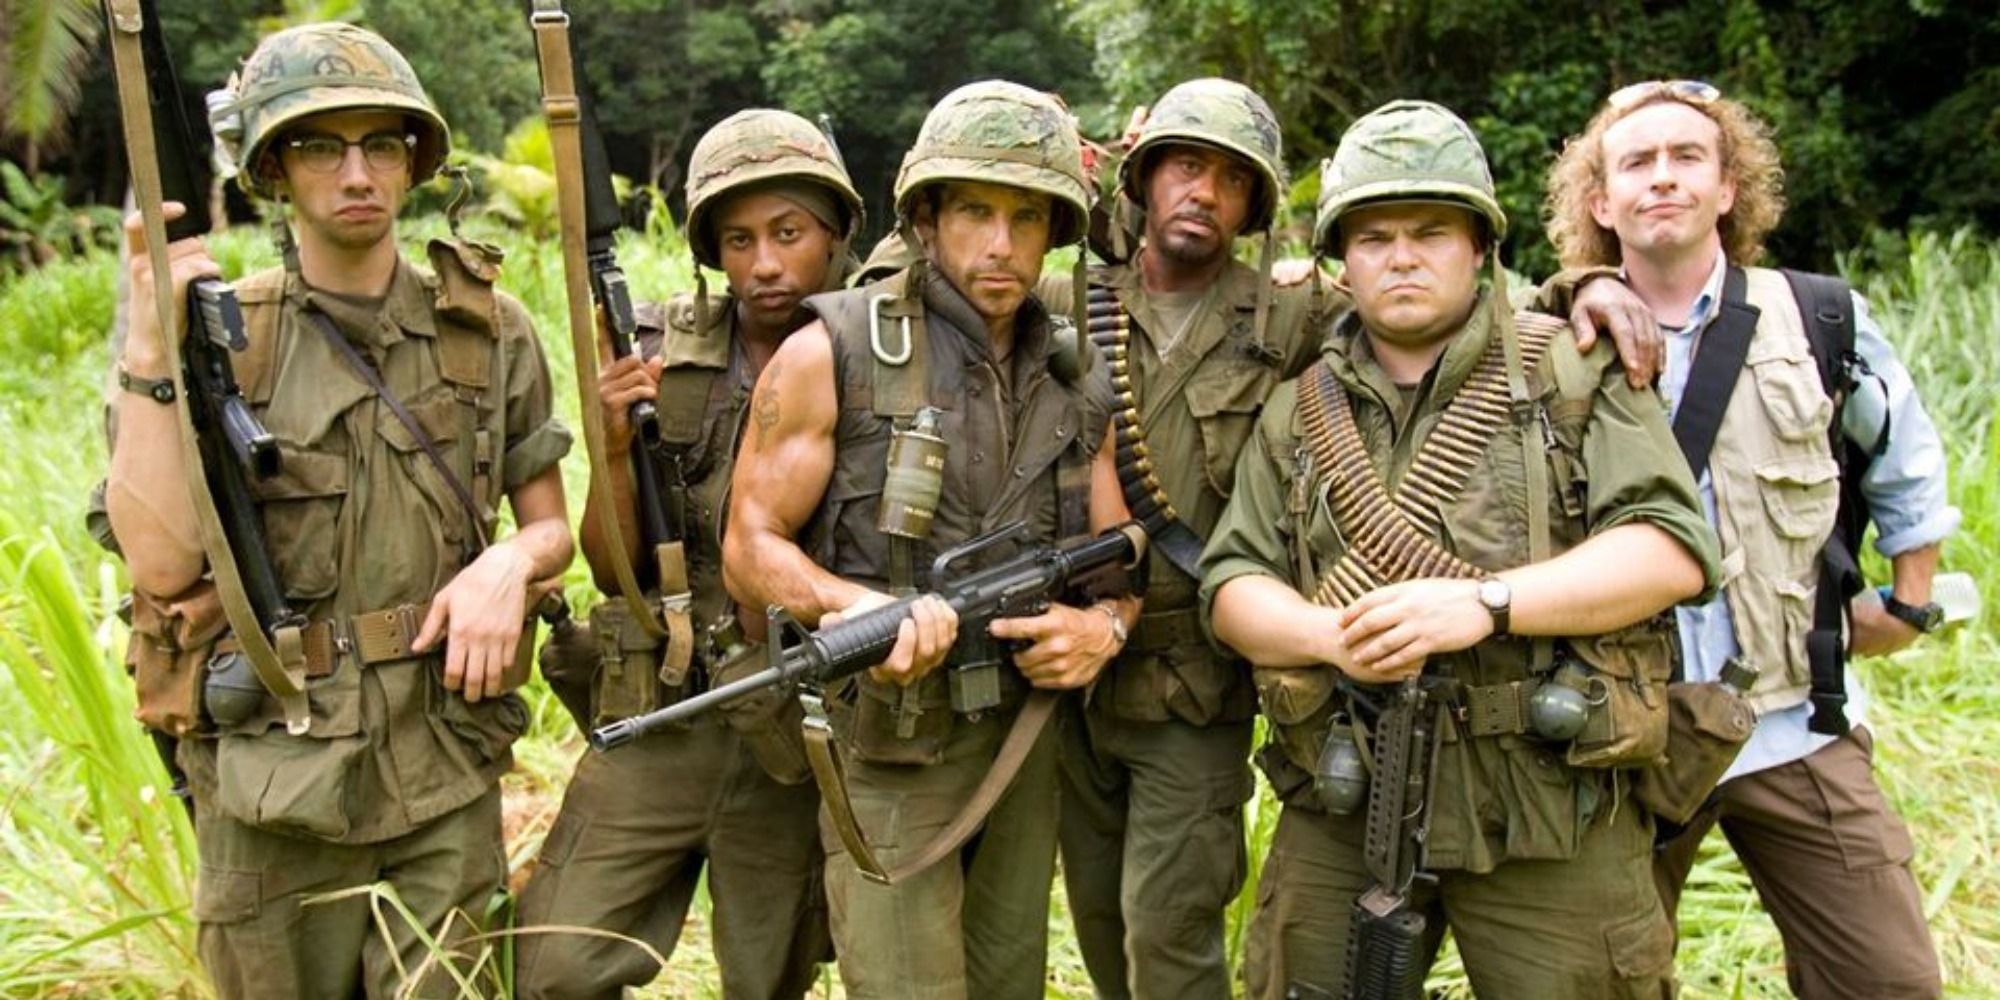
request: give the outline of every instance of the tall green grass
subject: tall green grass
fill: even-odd
[[[105,254],[56,265],[0,287],[0,433],[10,449],[0,487],[0,655],[9,680],[0,687],[0,996],[203,996],[188,908],[195,855],[191,836],[131,711],[130,687],[120,666],[124,632],[112,614],[122,572],[89,541],[80,521],[86,490],[105,467],[99,408],[116,263]],[[1953,996],[2000,997],[2000,767],[1999,582],[1982,570],[2000,560],[2000,426],[1990,389],[2000,368],[2000,243],[1962,234],[1885,237],[1846,264],[1910,368],[1946,438],[1964,529],[1946,548],[1946,567],[1979,574],[1990,617],[1892,658],[1859,665],[1874,696],[1879,774],[1918,842],[1915,865]],[[1718,836],[1696,866],[1682,910],[1681,972],[1690,998],[1785,996],[1781,945],[1741,869]],[[537,682],[528,692],[534,720],[507,781],[509,857],[517,867],[533,858],[581,745],[567,716]],[[573,420],[578,400],[567,342],[558,247],[513,242],[494,228],[473,223],[471,234],[510,246],[502,285],[525,302],[542,336],[556,385],[558,412]],[[621,260],[641,297],[660,297],[692,285],[685,244],[665,229],[622,241]],[[718,986],[700,912],[650,996],[714,996]],[[1051,996],[1091,996],[1060,897],[1051,920]],[[263,231],[246,227],[212,239],[214,254],[232,276],[276,262]],[[1277,807],[1262,791],[1250,814],[1252,886],[1269,842]],[[581,513],[586,474],[580,449],[563,464],[573,520]],[[1254,887],[1229,910],[1230,954],[1240,958]],[[1431,981],[1449,996],[1469,996],[1456,960],[1447,954]],[[429,217],[404,227],[408,251],[421,260],[421,239],[444,233],[443,221]],[[566,580],[573,598],[591,597],[580,561]]]

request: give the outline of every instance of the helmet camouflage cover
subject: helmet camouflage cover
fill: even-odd
[[[748,109],[732,115],[708,130],[696,144],[689,163],[687,186],[687,228],[691,249],[699,264],[720,270],[720,251],[710,230],[710,216],[726,192],[762,182],[780,179],[803,180],[823,185],[835,194],[844,211],[843,227],[836,235],[841,241],[851,238],[860,227],[864,206],[830,140],[813,124],[793,113],[774,109]]]
[[[211,119],[216,135],[233,158],[241,186],[252,195],[271,198],[275,192],[257,166],[273,140],[304,118],[328,112],[352,110],[384,110],[404,113],[418,139],[411,167],[413,183],[420,183],[434,174],[450,149],[449,130],[406,59],[381,36],[349,23],[323,22],[286,29],[264,38],[232,81],[233,99],[212,105]]]
[[[1467,208],[1486,221],[1494,241],[1504,237],[1508,222],[1497,200],[1488,161],[1475,134],[1460,117],[1438,104],[1420,101],[1393,101],[1356,120],[1345,132],[1334,155],[1323,163],[1314,233],[1314,248],[1321,253],[1337,254],[1339,217],[1362,204],[1405,201],[1443,202]]]
[[[1181,83],[1164,94],[1151,110],[1119,170],[1121,191],[1136,205],[1145,205],[1144,179],[1146,155],[1159,147],[1179,143],[1192,143],[1214,147],[1247,160],[1256,170],[1261,187],[1244,227],[1246,232],[1270,228],[1287,185],[1283,161],[1280,125],[1266,100],[1245,85],[1225,79],[1205,78]]]
[[[900,221],[912,221],[918,192],[931,184],[955,181],[1008,185],[1046,194],[1054,200],[1050,232],[1050,246],[1070,245],[1083,237],[1090,199],[1083,173],[1080,139],[1068,111],[1056,97],[1011,82],[991,80],[967,84],[946,95],[927,115],[913,148],[905,155],[895,186],[895,206]]]

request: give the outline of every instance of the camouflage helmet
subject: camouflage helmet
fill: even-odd
[[[1468,208],[1485,220],[1494,241],[1504,237],[1508,222],[1497,200],[1491,172],[1481,144],[1468,125],[1454,113],[1436,103],[1395,100],[1356,120],[1345,132],[1334,155],[1323,163],[1314,234],[1314,248],[1323,253],[1338,254],[1338,219],[1347,212],[1364,204],[1405,201],[1443,202]]]
[[[1187,81],[1172,88],[1155,103],[1119,169],[1120,190],[1136,205],[1145,205],[1145,159],[1155,148],[1178,143],[1192,143],[1214,147],[1248,160],[1259,176],[1260,189],[1244,225],[1245,232],[1269,229],[1287,185],[1279,123],[1266,100],[1245,85],[1219,77]]]
[[[719,247],[711,230],[711,216],[725,193],[760,182],[791,178],[821,184],[835,194],[845,213],[836,238],[846,241],[860,228],[864,207],[833,144],[815,125],[795,114],[777,109],[749,109],[735,113],[709,129],[696,144],[689,161],[687,184],[687,231],[692,252],[699,264],[721,270]]]
[[[266,37],[244,63],[223,100],[211,100],[211,120],[216,136],[231,155],[243,190],[255,196],[272,197],[276,191],[256,167],[274,139],[305,118],[327,112],[353,110],[384,110],[404,113],[417,137],[411,168],[412,183],[421,183],[434,174],[450,149],[449,130],[404,56],[380,36],[350,23],[323,22],[287,29]]]
[[[1050,246],[1070,245],[1083,237],[1090,198],[1082,167],[1081,142],[1069,113],[1056,97],[1011,82],[992,80],[967,84],[946,95],[927,115],[915,143],[904,159],[894,189],[897,217],[905,223],[913,221],[917,193],[938,182],[983,182],[1017,187],[1050,195],[1054,201],[1050,230]]]

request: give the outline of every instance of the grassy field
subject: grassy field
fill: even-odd
[[[0,997],[204,996],[207,992],[194,963],[189,897],[195,847],[177,807],[163,797],[150,745],[130,718],[131,697],[120,667],[124,634],[114,615],[122,575],[82,530],[85,492],[104,467],[100,406],[116,264],[99,255],[0,283],[0,437],[11,451],[0,487],[0,657],[8,676],[0,691]],[[2000,702],[2000,631],[1988,620],[1927,641],[1905,655],[1859,665],[1874,695],[1880,774],[1918,839],[1916,867],[1953,996],[2000,997]],[[1989,608],[2000,602],[2000,584],[1982,570],[2000,556],[2000,429],[1990,391],[2000,367],[2000,245],[1972,237],[1885,238],[1849,267],[1911,368],[1945,434],[1965,527],[1947,548],[1946,568],[1977,572]],[[1689,997],[1785,996],[1780,942],[1718,836],[1698,866],[1682,909],[1681,974]],[[531,862],[581,744],[566,717],[537,682],[531,693],[535,721],[507,783],[509,852],[517,871]],[[529,304],[548,345],[565,413],[575,413],[575,392],[561,319],[559,258],[544,248],[510,260],[503,284]],[[639,293],[657,296],[691,286],[687,254],[670,232],[629,238],[621,256]],[[717,996],[703,913],[694,920],[669,970],[647,996]],[[1059,900],[1051,925],[1051,997],[1091,995]],[[215,240],[217,256],[232,275],[274,258],[260,233],[240,229]],[[1277,811],[1264,797],[1253,812],[1253,859],[1260,857]],[[580,450],[564,465],[575,513],[580,512],[585,467]],[[1446,957],[1432,981],[1450,996],[1466,995],[1455,961]],[[1232,914],[1233,929],[1246,923],[1248,893]],[[406,229],[413,238],[442,229],[430,221]],[[572,570],[573,596],[585,596],[580,567]],[[840,995],[831,972],[822,993]]]

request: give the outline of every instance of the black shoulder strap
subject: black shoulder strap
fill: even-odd
[[[1850,288],[1841,278],[1787,269],[1783,272],[1800,312],[1823,387],[1837,407],[1828,431],[1830,451],[1840,468],[1841,513],[1820,554],[1813,623],[1806,642],[1813,712],[1808,723],[1810,731],[1837,736],[1848,731],[1844,677],[1847,652],[1843,627],[1849,599],[1865,584],[1857,557],[1868,516],[1856,483],[1850,481],[1887,442],[1886,424],[1873,450],[1856,454],[1845,439],[1840,409],[1855,387],[1859,360],[1855,352],[1856,327]]]
[[[1760,310],[1747,302],[1747,279],[1741,268],[1730,266],[1726,272],[1720,313],[1712,325],[1703,333],[1671,428],[1692,472],[1698,479],[1707,467],[1709,456],[1761,315]]]

